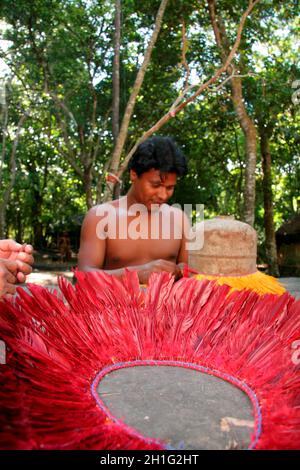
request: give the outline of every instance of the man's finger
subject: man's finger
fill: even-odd
[[[178,270],[181,274],[182,277],[184,274],[185,267],[187,266],[186,263],[182,263],[184,262],[177,264],[177,268]]]
[[[24,252],[29,253],[27,254],[32,254],[33,252],[33,246],[29,244],[24,244],[26,245],[23,245]]]
[[[1,273],[1,284],[3,284],[3,282],[8,283],[15,284],[17,280],[17,272],[11,273],[9,270],[2,266]]]
[[[17,272],[16,275],[14,275],[9,272],[8,272],[6,276],[6,279],[8,283],[15,284],[17,280]]]
[[[18,272],[17,275],[17,279],[19,283],[24,283],[26,281],[26,277],[25,274],[21,273],[23,272]]]
[[[20,271],[24,274],[27,275],[31,273],[32,271],[32,266],[19,260],[16,261],[17,265],[18,271]]]
[[[22,245],[13,240],[9,239],[4,239],[6,240],[0,240],[0,249],[4,251],[19,251],[22,249]]]
[[[25,252],[21,252],[17,254],[17,260],[20,260],[25,263],[31,265],[33,264],[34,260],[33,256],[30,254]]]
[[[176,268],[176,271],[174,272],[175,278],[175,280],[177,280],[181,278],[182,278],[182,273],[180,269]]]
[[[180,263],[178,263],[177,265],[182,271],[186,265],[186,263],[182,262]]]
[[[5,267],[10,273],[15,274],[18,270],[18,266],[17,261],[5,260],[1,260],[3,263]]]

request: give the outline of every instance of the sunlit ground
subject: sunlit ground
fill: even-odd
[[[58,280],[58,276],[63,276],[65,277],[72,282],[73,276],[73,272],[67,271],[50,271],[46,272],[34,272],[27,277],[27,282],[29,283],[33,283],[47,287],[53,287],[58,285],[57,278]]]

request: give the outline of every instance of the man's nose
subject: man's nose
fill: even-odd
[[[168,198],[168,193],[166,188],[164,187],[160,187],[159,189],[158,196],[160,201],[162,202],[167,200]]]

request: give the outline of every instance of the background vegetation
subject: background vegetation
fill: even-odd
[[[105,198],[105,172],[109,169],[121,122],[150,38],[161,1],[154,0],[14,0],[1,0],[0,18],[2,30],[0,84],[1,127],[0,146],[0,237],[11,237],[32,243],[38,248],[46,248],[56,243],[58,234],[67,229],[72,236],[73,249],[78,249],[78,236],[83,215],[91,205]],[[259,237],[261,259],[272,265],[272,231],[296,213],[300,194],[299,144],[300,138],[299,94],[300,85],[298,29],[299,25],[297,1],[262,0],[256,5],[246,21],[240,45],[231,69],[221,75],[220,79],[165,124],[157,133],[174,137],[189,159],[190,174],[178,184],[174,198],[179,203],[204,203],[206,217],[222,214],[233,214],[237,219],[251,221],[251,210]],[[240,20],[248,5],[247,1],[168,0],[159,32],[130,120],[121,154],[121,162],[137,140],[165,114],[185,88],[206,81],[220,67],[235,40]],[[253,210],[246,196],[249,144],[251,137],[255,147],[253,195],[255,204]],[[119,103],[113,91],[116,75],[113,65],[116,54],[115,18],[118,8],[120,13]],[[252,138],[243,127],[243,118],[253,125]],[[218,43],[212,15],[213,10],[217,16],[216,25],[220,34]],[[235,99],[239,84],[242,93],[239,104]],[[122,192],[126,191],[128,180],[124,172]],[[244,115],[238,115],[241,103],[245,106]],[[234,79],[228,80],[228,74],[239,76],[234,85]]]

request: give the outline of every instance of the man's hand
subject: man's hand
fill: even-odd
[[[168,272],[174,275],[176,280],[180,279],[183,275],[182,270],[180,265],[176,265],[176,263],[161,259],[155,260],[144,265],[141,268],[138,272],[139,279],[141,284],[145,284],[148,282],[150,275],[154,272],[158,273],[163,271]]]
[[[32,272],[32,266],[34,259],[32,255],[33,251],[33,247],[28,244],[21,245],[13,240],[8,239],[6,240],[0,240],[0,260],[13,261],[17,261],[17,271],[16,278],[18,282],[22,283],[26,281],[26,276]]]
[[[16,288],[15,284],[17,281],[18,262],[16,261],[4,260],[0,260],[0,298],[6,295],[12,295],[16,292]]]

